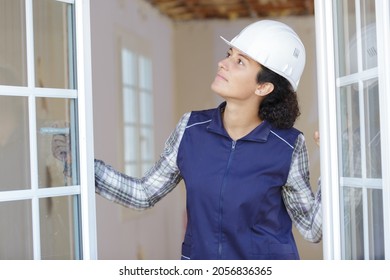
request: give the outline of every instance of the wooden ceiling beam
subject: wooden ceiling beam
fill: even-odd
[[[225,19],[248,18],[259,17],[271,17],[293,15],[305,15],[314,14],[314,0],[145,0],[158,9],[162,13],[175,20],[181,21],[182,20]]]

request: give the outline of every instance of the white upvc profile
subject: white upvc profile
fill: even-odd
[[[323,247],[324,259],[362,258],[366,259],[381,258],[390,259],[390,152],[388,143],[390,143],[390,113],[388,109],[390,105],[390,56],[388,52],[390,45],[390,6],[389,1],[380,0],[372,1],[359,0],[349,1],[331,1],[315,0],[316,43],[317,59],[317,84],[319,108],[319,127],[321,138],[320,150],[321,154],[321,176],[323,215]],[[365,103],[372,92],[366,92],[365,85],[371,80],[378,80],[378,87],[380,130],[377,134],[380,138],[380,150],[381,176],[377,177],[370,175],[368,168],[370,168],[369,153],[373,152],[365,149],[372,144],[366,139],[372,120]],[[350,163],[343,162],[342,151],[342,121],[349,121],[348,125],[355,123],[359,128],[359,138],[360,144],[355,144],[359,149],[359,160],[361,175],[345,175],[342,167]],[[362,37],[363,31],[371,22],[375,22],[376,36],[377,66],[364,66],[364,60],[365,50],[361,47],[364,42]],[[342,67],[350,66],[348,59],[352,59],[351,51],[343,40],[350,40],[351,30],[356,28],[356,49],[357,57],[356,62],[357,72],[343,73]],[[342,99],[341,95],[349,90],[348,87],[355,86],[354,90],[359,94],[352,97],[358,101],[358,119],[354,121],[341,105],[346,104],[348,110],[352,110],[349,103],[342,103],[351,101]],[[345,199],[356,199],[348,197],[348,189],[356,190],[360,195],[361,202],[359,210],[363,213],[357,218],[351,209],[358,206]],[[382,201],[377,205],[372,197],[373,193],[382,195]],[[361,223],[359,228],[355,227],[353,219],[358,219]],[[347,230],[361,231],[357,237],[354,232],[347,234]],[[356,158],[350,154],[349,159],[355,165]],[[383,220],[378,226],[373,221]],[[350,222],[349,229],[344,223]],[[345,114],[343,120],[341,114]]]
[[[385,0],[376,0],[376,9],[377,21],[376,26],[378,34],[384,34],[384,36],[377,36],[378,56],[378,67],[380,102],[381,121],[381,133],[382,143],[381,147],[382,153],[382,173],[383,195],[384,223],[385,249],[385,257],[388,261],[390,258],[390,190],[390,113],[389,107],[390,103],[390,97],[388,93],[390,92],[390,55],[389,51],[390,47],[390,2]]]
[[[335,58],[334,50],[332,10],[332,1],[315,0],[315,7],[316,38],[317,58],[317,90],[319,107],[319,130],[321,137],[320,153],[321,155],[321,176],[322,194],[323,216],[323,249],[324,259],[341,259],[340,247],[341,249],[339,232],[340,232],[339,222],[340,212],[338,203],[334,203],[334,201],[339,201],[339,195],[337,190],[330,186],[338,186],[338,171],[337,144],[337,122],[335,113],[336,103],[335,98],[336,94],[334,62]]]
[[[23,31],[25,46],[25,52],[19,56],[25,58],[26,80],[25,85],[0,85],[0,97],[9,97],[28,100],[28,109],[26,113],[28,117],[28,133],[29,141],[28,154],[30,170],[29,186],[25,186],[21,188],[9,189],[1,183],[0,202],[4,205],[11,205],[16,202],[31,202],[31,241],[32,255],[19,255],[18,258],[25,258],[42,259],[42,243],[47,241],[42,238],[42,216],[40,206],[41,200],[56,198],[68,198],[73,204],[64,211],[71,221],[68,230],[71,236],[69,245],[71,254],[75,259],[97,259],[96,222],[94,175],[94,158],[92,96],[91,52],[90,31],[90,0],[52,0],[48,2],[26,0],[19,3],[26,9],[20,13],[25,23]],[[73,173],[77,179],[68,179],[70,183],[64,182],[64,185],[48,186],[40,186],[39,170],[38,147],[37,139],[40,129],[37,125],[37,101],[39,99],[61,100],[72,105],[69,109],[70,119],[75,122],[69,127],[72,139],[72,152],[77,159],[78,170],[76,170],[76,164],[72,164]],[[68,59],[64,65],[70,65],[66,77],[72,85],[61,88],[44,87],[36,84],[36,57],[34,29],[34,8],[37,3],[42,6],[58,2],[69,5],[70,9],[64,9],[65,27],[64,36],[70,36],[64,39],[67,52],[64,56]],[[55,41],[54,34],[44,34],[50,37]],[[50,150],[50,146],[45,146],[45,154]],[[7,253],[2,252],[1,256],[7,258]],[[7,36],[13,36],[11,32],[7,32]]]
[[[81,203],[82,207],[81,220],[82,224],[83,254],[83,259],[97,259],[96,219],[95,193],[94,174],[94,156],[93,133],[92,81],[91,56],[90,21],[90,0],[75,0],[76,37],[77,65],[78,96],[79,130],[80,160]]]

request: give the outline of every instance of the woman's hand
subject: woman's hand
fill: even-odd
[[[71,150],[70,139],[69,134],[55,134],[52,138],[52,153],[55,158],[63,162],[64,166],[64,170],[63,172],[67,177],[71,177],[71,163],[72,165]]]
[[[61,134],[57,134],[52,136],[52,150],[53,156],[57,159],[62,161],[67,158],[70,153],[71,153],[70,142],[68,135]]]
[[[318,131],[315,131],[313,137],[315,142],[319,147],[320,145],[320,136]]]

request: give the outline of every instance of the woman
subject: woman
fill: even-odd
[[[156,164],[140,180],[120,173],[100,160],[95,160],[95,172],[96,192],[106,198],[126,206],[142,209],[151,207],[167,194],[183,179],[186,185],[187,197],[187,227],[182,249],[182,259],[300,259],[292,232],[292,223],[308,241],[317,242],[321,240],[321,214],[320,191],[314,196],[309,183],[308,157],[303,134],[292,126],[300,113],[295,92],[305,64],[305,50],[299,38],[291,28],[276,21],[265,20],[251,24],[231,41],[224,40],[229,46],[226,58],[219,62],[217,75],[210,88],[226,100],[218,108],[184,114],[166,143],[165,148]]]

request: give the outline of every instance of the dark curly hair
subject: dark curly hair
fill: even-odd
[[[264,98],[259,107],[259,116],[262,120],[266,120],[277,128],[282,129],[291,128],[300,114],[300,112],[296,93],[293,89],[288,80],[264,66],[262,65],[257,77],[257,82],[260,84],[268,82],[274,84],[274,90]]]

